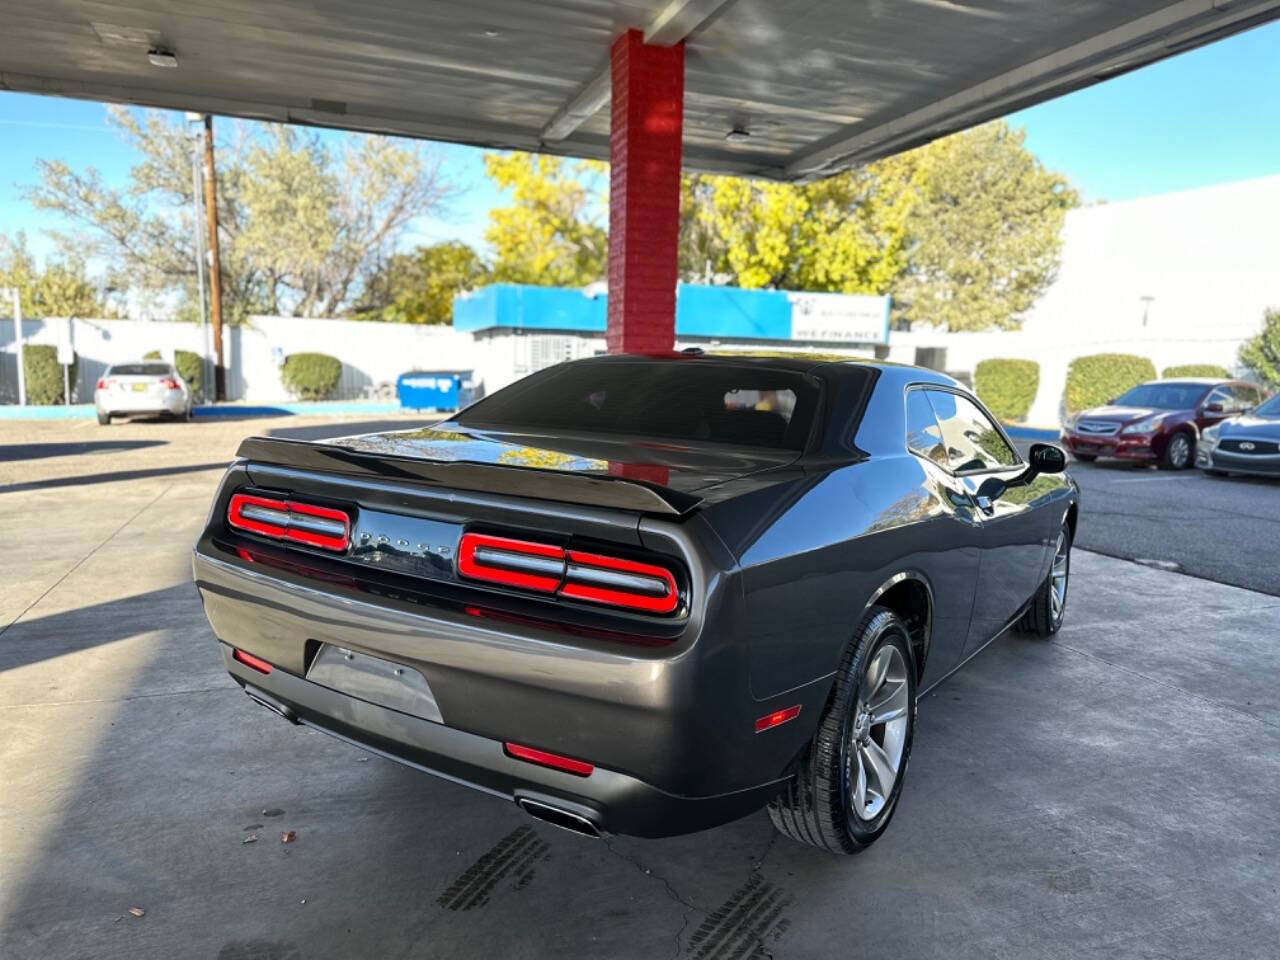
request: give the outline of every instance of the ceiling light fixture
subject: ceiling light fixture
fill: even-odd
[[[176,55],[171,51],[164,49],[154,47],[148,50],[148,60],[152,66],[167,68],[176,68],[178,64]]]

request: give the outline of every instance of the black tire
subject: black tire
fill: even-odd
[[[1222,477],[1224,478],[1229,476],[1228,472],[1222,470],[1211,468],[1205,468],[1203,472],[1214,477]]]
[[[106,426],[110,424],[111,418],[109,414],[105,414],[101,412],[97,412],[97,421],[100,426]]]
[[[1172,435],[1167,443],[1159,464],[1162,469],[1171,470],[1179,470],[1186,469],[1194,463],[1195,455],[1195,443],[1193,438],[1185,432],[1179,432]]]
[[[1058,632],[1065,617],[1065,609],[1069,585],[1071,537],[1070,526],[1064,522],[1059,535],[1061,539],[1055,545],[1055,557],[1050,572],[1037,590],[1030,606],[1020,619],[1017,629],[1046,639]],[[1055,605],[1055,576],[1059,555],[1064,558],[1064,574],[1060,604]]]
[[[797,775],[767,808],[775,829],[788,838],[838,854],[856,854],[871,845],[886,829],[896,808],[908,764],[916,716],[916,671],[907,628],[894,612],[880,606],[870,609],[845,652],[816,733],[799,762]],[[903,713],[906,728],[889,729],[898,719],[879,725],[867,721],[860,695],[868,667],[889,647],[898,655],[886,654],[889,669],[885,671],[885,685],[894,682],[892,697],[898,703],[905,689]],[[858,781],[856,771],[863,768],[862,751],[868,749],[875,742],[881,757],[892,757],[894,743],[901,746],[893,785],[872,816],[865,818],[855,809],[854,790],[856,783],[869,784],[866,774]],[[863,727],[864,735],[855,755],[855,725]],[[904,666],[899,677],[897,664]],[[879,694],[884,685],[871,692]]]
[[[1091,454],[1085,454],[1073,453],[1072,455],[1075,460],[1084,463],[1091,463],[1097,460],[1097,455]]]

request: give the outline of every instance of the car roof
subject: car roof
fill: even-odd
[[[953,387],[963,386],[949,375],[922,367],[871,358],[850,357],[820,352],[736,353],[676,352],[638,353],[603,355],[570,362],[579,363],[607,363],[643,360],[672,360],[701,365],[730,366],[750,366],[818,375],[828,378],[838,378],[843,374],[860,376],[869,370],[874,370],[902,383],[930,383]]]

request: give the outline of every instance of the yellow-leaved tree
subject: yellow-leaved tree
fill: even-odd
[[[492,277],[493,281],[579,287],[604,278],[607,272],[608,238],[606,222],[607,208],[603,183],[607,165],[596,161],[569,161],[558,157],[520,153],[487,153],[484,158],[487,175],[500,190],[511,192],[512,205],[490,209],[486,240],[493,250]]]

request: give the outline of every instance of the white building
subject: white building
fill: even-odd
[[[1028,419],[1034,423],[1055,423],[1069,361],[1079,355],[1101,352],[1132,353],[1152,358],[1158,372],[1174,364],[1214,363],[1236,371],[1238,345],[1259,331],[1266,307],[1280,308],[1280,175],[1071,210],[1066,219],[1062,260],[1057,279],[1027,318],[1020,332],[951,335],[927,330],[891,333],[890,359],[915,362],[917,348],[945,348],[945,368],[969,373],[980,359],[999,356],[1033,359],[1042,366],[1039,394]]]

